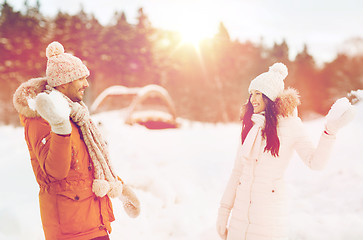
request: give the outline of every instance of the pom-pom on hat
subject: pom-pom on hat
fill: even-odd
[[[270,100],[275,101],[278,96],[283,92],[284,88],[284,80],[288,74],[288,70],[286,66],[282,63],[276,63],[269,67],[269,71],[261,74],[251,81],[251,82],[248,90],[250,94],[252,90],[256,90],[259,91],[269,98]]]
[[[47,82],[49,86],[54,87],[64,84],[86,77],[90,75],[89,71],[85,65],[84,65],[80,59],[68,53],[65,53],[64,48],[59,42],[54,41],[48,45],[46,51],[46,55],[48,59],[47,64],[46,74],[47,78]]]

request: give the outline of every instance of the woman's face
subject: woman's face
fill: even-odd
[[[253,107],[254,111],[255,114],[259,113],[263,111],[265,111],[266,105],[263,98],[263,94],[259,91],[255,90],[252,90],[251,93],[250,97],[250,101]]]

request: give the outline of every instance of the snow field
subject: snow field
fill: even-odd
[[[110,239],[190,240],[219,240],[215,228],[215,224],[219,202],[232,169],[241,127],[237,124],[206,124],[195,122],[183,121],[181,129],[157,130],[149,130],[141,126],[131,126],[125,125],[119,112],[113,111],[93,116],[95,121],[103,123],[100,127],[108,143],[113,164],[121,178],[132,186],[141,203],[141,215],[133,220],[126,215],[119,200],[114,198],[113,203],[116,220],[112,225],[113,229]],[[307,168],[296,154],[291,161],[286,176],[290,198],[290,240],[338,240],[345,239],[354,240],[363,239],[363,147],[362,143],[363,129],[363,106],[361,102],[357,106],[358,112],[354,121],[339,132],[330,161],[323,171],[313,171]],[[44,239],[39,213],[38,198],[38,187],[32,171],[22,127],[0,126],[0,182],[1,186],[0,215],[0,239],[15,240],[21,239],[38,240]],[[317,142],[324,127],[324,118],[312,121],[304,122],[313,142]]]

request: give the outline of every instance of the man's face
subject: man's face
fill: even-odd
[[[86,77],[80,79],[64,84],[64,86],[59,90],[74,102],[78,102],[83,100],[84,94],[85,89],[89,86],[87,79],[86,80]]]

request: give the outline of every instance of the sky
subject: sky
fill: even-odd
[[[176,30],[187,35],[200,35],[199,37],[210,37],[217,32],[219,23],[223,22],[233,40],[245,41],[249,40],[256,43],[262,43],[267,46],[271,46],[275,43],[280,43],[285,39],[290,48],[290,58],[294,58],[297,53],[301,51],[306,43],[309,53],[313,55],[318,63],[330,62],[335,58],[337,53],[346,49],[346,41],[352,38],[363,38],[363,1],[351,0],[303,0],[176,0],[61,0],[40,0],[42,14],[53,16],[60,10],[73,14],[78,13],[82,5],[85,12],[94,14],[102,24],[109,24],[115,11],[124,11],[130,23],[135,23],[138,9],[142,6],[145,13],[149,18],[153,26],[161,29]],[[25,0],[6,0],[17,10],[21,10]],[[29,5],[34,5],[37,0],[28,0]]]

